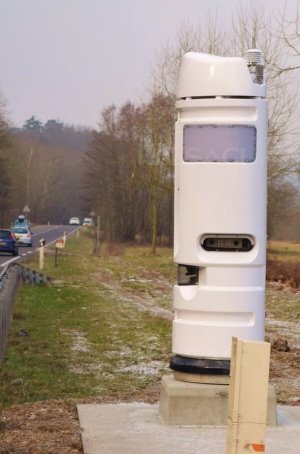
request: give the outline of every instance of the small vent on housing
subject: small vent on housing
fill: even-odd
[[[264,80],[264,71],[263,58],[262,51],[258,49],[251,49],[247,51],[246,50],[245,57],[252,79],[253,83],[259,84],[263,84]]]

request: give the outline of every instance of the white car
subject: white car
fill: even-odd
[[[71,217],[69,221],[69,225],[80,225],[80,219],[77,217]]]
[[[83,222],[83,226],[93,226],[94,224],[93,219],[89,217],[85,218],[84,218]]]
[[[17,240],[18,244],[23,245],[21,244],[26,245],[29,247],[33,246],[32,245],[32,235],[30,231],[27,227],[14,227],[13,230],[15,236]]]

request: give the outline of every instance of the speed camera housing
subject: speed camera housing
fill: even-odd
[[[184,56],[179,77],[176,108],[177,114],[175,145],[175,207],[174,230],[174,259],[178,269],[178,276],[173,295],[173,302],[175,313],[172,330],[172,369],[201,373],[228,373],[232,336],[248,340],[264,340],[266,220],[266,161],[267,139],[267,106],[261,52],[255,49],[249,51],[246,58],[230,58],[198,53],[188,53]]]

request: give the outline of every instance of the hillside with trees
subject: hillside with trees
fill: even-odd
[[[92,135],[92,131],[85,128],[77,128],[69,126],[55,120],[49,120],[44,124],[34,116],[25,121],[23,128],[10,128],[2,112],[0,128],[0,163],[2,171],[0,194],[1,225],[7,227],[17,215],[21,213],[26,205],[30,208],[29,218],[33,223],[42,223],[61,224],[66,223],[73,214],[81,217],[87,214],[81,210],[80,190],[82,169],[82,162],[84,151],[88,148]]]

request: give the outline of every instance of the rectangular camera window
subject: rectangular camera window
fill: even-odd
[[[256,127],[248,125],[185,125],[183,131],[183,159],[187,162],[236,162],[251,163],[255,161],[256,155]]]

